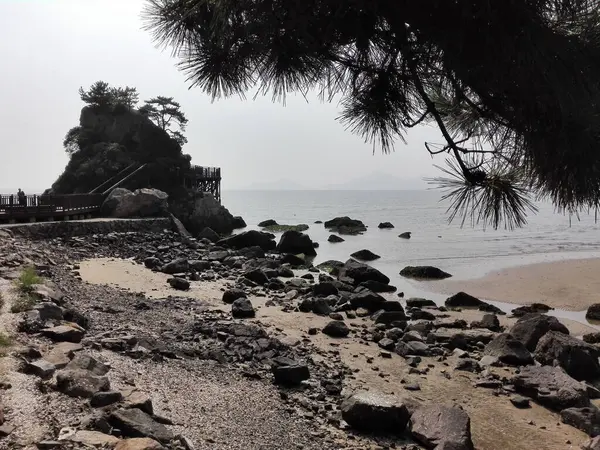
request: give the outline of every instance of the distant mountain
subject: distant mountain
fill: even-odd
[[[417,190],[427,188],[427,182],[420,178],[402,178],[383,172],[376,172],[342,183],[327,185],[323,189],[332,190]]]
[[[238,190],[266,191],[277,190],[275,191],[304,190],[310,190],[311,188],[302,185],[291,180],[279,179],[280,180],[269,182],[264,182],[254,183],[248,186],[244,187]]]

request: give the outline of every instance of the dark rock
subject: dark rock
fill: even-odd
[[[346,324],[342,321],[333,320],[329,322],[322,330],[323,333],[331,337],[341,338],[349,336],[350,330]]]
[[[537,313],[538,314],[545,313],[549,312],[552,308],[546,305],[539,303],[533,303],[533,304],[516,308],[511,311],[513,316],[517,317],[521,317],[527,314]]]
[[[291,267],[296,268],[304,266],[306,263],[306,261],[300,257],[296,255],[288,254],[284,254],[286,255],[283,255],[281,260],[282,264],[289,264]]]
[[[517,408],[522,409],[530,408],[530,400],[527,398],[520,395],[513,395],[510,399],[511,403]]]
[[[222,298],[223,302],[227,304],[231,304],[236,300],[240,298],[246,298],[247,296],[245,292],[240,289],[229,289],[224,292]]]
[[[37,376],[46,379],[52,377],[52,376],[56,370],[56,366],[53,364],[43,359],[42,359],[32,362],[26,364],[26,372]]]
[[[363,282],[358,285],[377,293],[382,292],[394,292],[398,289],[396,287],[391,285],[372,280]]]
[[[345,265],[343,262],[335,260],[328,260],[317,265],[316,268],[322,271],[334,276],[338,276],[341,272]]]
[[[57,389],[61,392],[72,397],[80,397],[89,398],[98,392],[103,391],[108,391],[110,387],[109,379],[105,376],[97,376],[86,370],[62,370],[57,373],[56,379],[57,381]]]
[[[399,355],[404,357],[409,356],[429,356],[431,352],[429,348],[425,343],[417,341],[411,341],[407,342],[401,341],[396,344],[394,351]]]
[[[397,237],[405,239],[410,239],[411,237],[411,232],[404,232],[402,233]]]
[[[111,413],[108,419],[110,424],[121,431],[125,436],[132,437],[149,437],[163,443],[168,443],[174,438],[173,433],[162,424],[155,421],[152,417],[141,410],[136,408],[129,409],[120,409]]]
[[[275,235],[270,233],[253,230],[249,230],[241,233],[230,236],[217,242],[218,245],[236,249],[240,249],[258,246],[264,251],[269,251],[274,250],[276,246],[275,240]]]
[[[577,380],[592,380],[600,378],[600,366],[598,362],[598,358],[600,354],[600,349],[564,333],[553,331],[548,331],[539,341],[535,350],[535,359],[544,365],[552,365],[559,364],[571,376]]]
[[[428,307],[437,307],[436,303],[432,300],[425,299],[421,298],[410,298],[406,300],[406,303],[407,307],[415,307],[419,308]]]
[[[600,320],[600,303],[596,303],[589,306],[586,313],[586,319],[591,320]]]
[[[376,393],[369,391],[362,391],[354,394],[344,400],[341,405],[340,409],[343,420],[347,422],[352,428],[362,431],[371,432],[385,432],[399,435],[403,433],[407,425],[409,418],[409,414],[406,406],[395,397]]]
[[[486,346],[483,352],[483,356],[492,356],[498,358],[499,361],[505,364],[518,366],[523,365],[533,364],[533,358],[531,354],[523,344],[508,334],[500,334],[489,343]]]
[[[342,237],[332,234],[328,237],[328,242],[333,243],[340,243],[346,241]]]
[[[564,372],[560,367],[542,366],[527,366],[520,369],[519,373],[514,375],[511,381],[516,391],[534,399],[539,403],[547,407],[556,411],[560,411],[566,408],[575,407],[584,407],[589,405],[589,399],[586,387],[581,383],[574,379]]]
[[[234,229],[239,229],[248,227],[247,226],[247,225],[243,218],[240,216],[234,216],[232,221],[232,225]]]
[[[363,282],[370,281],[377,281],[384,284],[389,284],[390,280],[389,278],[378,270],[370,266],[350,258],[344,265],[340,272],[340,278],[344,277],[348,277],[354,280],[354,284],[357,285]]]
[[[452,348],[463,348],[463,346],[473,346],[480,342],[485,344],[490,342],[497,334],[486,329],[472,329],[462,330],[443,328],[439,328],[429,333],[429,338],[436,342],[444,343]]]
[[[164,273],[169,274],[173,274],[184,273],[189,270],[189,263],[188,259],[184,258],[179,258],[168,263],[163,266],[160,270]]]
[[[259,269],[255,269],[244,273],[245,274],[243,276],[247,279],[261,286],[266,284],[270,281],[269,280],[267,276],[263,270]]]
[[[191,270],[196,271],[202,272],[210,269],[211,265],[210,261],[200,260],[191,260],[190,259],[189,264]]]
[[[215,232],[215,231],[208,227],[206,227],[198,234],[197,239],[207,239],[212,242],[214,243],[218,242],[220,238],[219,234]]]
[[[189,290],[190,286],[190,282],[187,280],[183,278],[178,277],[174,277],[167,280],[170,286],[175,289],[178,290]]]
[[[476,373],[480,372],[482,369],[480,365],[476,360],[469,358],[460,358],[455,366],[455,370]]]
[[[436,319],[436,316],[433,314],[431,312],[419,309],[413,309],[410,313],[411,320],[428,320],[432,321]]]
[[[399,301],[391,300],[387,300],[379,306],[379,307],[385,311],[404,311],[404,309]]]
[[[322,296],[326,297],[330,295],[338,295],[338,290],[333,284],[329,282],[324,282],[326,283],[321,283],[315,284],[312,288],[314,295],[318,296]]]
[[[561,420],[564,423],[572,426],[588,434],[589,436],[594,437],[600,435],[600,411],[596,406],[593,405],[581,408],[571,408],[565,409],[560,412]]]
[[[509,331],[513,337],[523,343],[528,350],[534,352],[540,339],[549,331],[555,331],[560,333],[569,334],[568,329],[554,317],[540,314],[533,314],[523,315]]]
[[[596,344],[600,343],[600,332],[591,332],[593,333],[588,333],[583,335],[582,338],[584,342],[591,344]]]
[[[367,229],[363,222],[359,220],[351,219],[347,216],[335,218],[324,223],[325,228],[330,229],[339,233],[340,234],[348,234],[353,235],[360,234],[367,231]]]
[[[62,325],[44,329],[41,331],[43,335],[55,341],[60,342],[68,342],[79,343],[82,339],[84,335],[84,330],[76,325],[72,324]]]
[[[275,383],[287,386],[292,386],[299,385],[301,382],[310,378],[309,368],[306,364],[286,357],[273,358],[272,369]]]
[[[380,256],[374,253],[367,249],[363,249],[358,251],[351,254],[352,257],[359,260],[364,261],[373,261],[380,258]]]
[[[390,229],[394,228],[394,225],[392,223],[388,222],[381,222],[383,223],[379,223],[378,228],[381,229]]]
[[[432,404],[417,408],[411,417],[411,431],[413,438],[427,448],[443,450],[443,449],[454,450],[473,450],[473,445],[471,436],[470,419],[467,413],[459,407],[452,407],[439,404]]]
[[[503,310],[496,306],[485,302],[483,302],[478,306],[478,310],[480,311],[497,314],[500,315],[506,315],[506,314]]]
[[[232,310],[231,310],[233,318],[251,318],[255,317],[255,311],[252,304],[249,299],[245,298],[237,298],[232,304]]]
[[[144,259],[144,264],[146,268],[153,269],[159,267],[161,263],[160,259],[156,257],[151,256]]]
[[[498,317],[494,314],[485,314],[480,321],[475,321],[471,323],[471,328],[483,328],[488,329],[492,331],[497,332],[501,330],[500,323]]]
[[[472,296],[464,292],[460,292],[446,299],[445,304],[448,307],[476,307],[480,306],[483,302],[475,297]]]
[[[378,341],[378,346],[386,350],[393,350],[395,347],[395,343],[396,342],[391,339],[387,338],[382,339]]]
[[[430,266],[408,266],[400,271],[400,275],[409,278],[429,280],[435,280],[448,278],[453,276],[443,271],[438,268]]]
[[[263,227],[275,226],[279,224],[273,219],[268,219],[263,221],[258,224],[259,227]]]
[[[283,266],[278,269],[278,276],[285,278],[292,278],[294,277],[294,273],[293,270],[288,267],[284,266]]]
[[[105,375],[109,372],[110,368],[106,365],[99,361],[89,355],[81,353],[77,353],[71,361],[67,365],[64,369],[71,370],[84,370],[88,371],[94,375],[99,376]]]
[[[364,308],[372,312],[379,310],[386,301],[385,298],[380,295],[368,290],[363,290],[363,291],[350,295],[350,303],[353,309]]]
[[[390,324],[396,322],[400,322],[408,320],[405,314],[404,311],[386,311],[382,309],[376,312],[372,315],[372,319],[375,323]]]
[[[63,320],[63,309],[59,306],[54,303],[50,302],[43,302],[35,305],[33,309],[37,312],[39,321],[43,323],[51,320],[58,321]]]
[[[103,407],[122,401],[123,395],[118,391],[109,391],[105,392],[98,392],[93,395],[90,401],[90,405],[95,408]]]
[[[317,254],[312,241],[308,235],[294,230],[288,230],[283,233],[276,248],[280,253],[295,254],[293,255],[303,254],[307,256],[314,256]]]

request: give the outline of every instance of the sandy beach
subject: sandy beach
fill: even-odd
[[[600,302],[600,258],[594,259],[566,260],[548,263],[542,263],[510,268],[490,273],[481,278],[469,280],[454,280],[450,279],[439,282],[428,283],[430,290],[450,295],[459,291],[463,291],[486,300],[526,305],[536,302],[544,303],[552,307],[572,311],[582,311],[586,309],[592,304]]]

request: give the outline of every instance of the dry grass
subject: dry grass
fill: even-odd
[[[30,294],[33,290],[33,286],[42,282],[42,278],[38,276],[34,268],[32,267],[25,267],[21,272],[19,278],[15,281],[18,291],[24,294]]]
[[[13,302],[10,309],[11,313],[19,313],[31,310],[36,303],[35,299],[31,296],[27,294],[24,294],[17,297]]]

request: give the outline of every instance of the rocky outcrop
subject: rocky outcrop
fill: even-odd
[[[235,249],[240,249],[254,247],[256,246],[267,252],[276,248],[275,235],[270,233],[253,230],[248,231],[233,235],[227,238],[221,240],[216,244]]]
[[[232,225],[234,229],[240,229],[245,228],[248,226],[242,216],[234,216]]]
[[[230,234],[235,228],[234,216],[209,193],[197,192],[189,192],[186,198],[177,200],[171,207],[172,212],[178,217],[189,231],[194,235],[200,232],[207,227],[220,234]]]
[[[308,235],[294,230],[284,231],[276,248],[281,253],[285,253],[297,255],[302,254],[309,256],[316,256],[316,253],[313,242]]]
[[[346,216],[342,217],[337,217],[324,223],[324,227],[339,234],[354,235],[362,234],[368,230],[362,221],[354,219],[353,219]]]
[[[600,378],[600,365],[598,361],[600,350],[596,347],[564,333],[553,331],[548,331],[539,341],[535,350],[535,359],[545,365],[558,365],[564,369],[569,375],[577,380],[594,380]]]
[[[540,314],[533,313],[521,317],[509,331],[512,336],[523,344],[530,352],[534,352],[539,341],[544,335],[550,331],[554,331],[569,335],[568,329],[554,317]]]
[[[112,191],[105,200],[101,208],[102,214],[106,216],[118,218],[137,218],[167,216],[168,212],[168,195],[165,193],[156,189],[138,189],[133,192],[119,188]]]
[[[357,261],[353,259],[349,259],[344,265],[339,274],[339,278],[346,277],[351,278],[356,285],[371,280],[386,284],[389,284],[390,280],[388,277],[378,270],[370,266]]]
[[[421,279],[426,280],[436,280],[448,278],[452,276],[451,274],[445,272],[438,268],[430,266],[408,266],[400,271],[400,275],[409,278]]]

